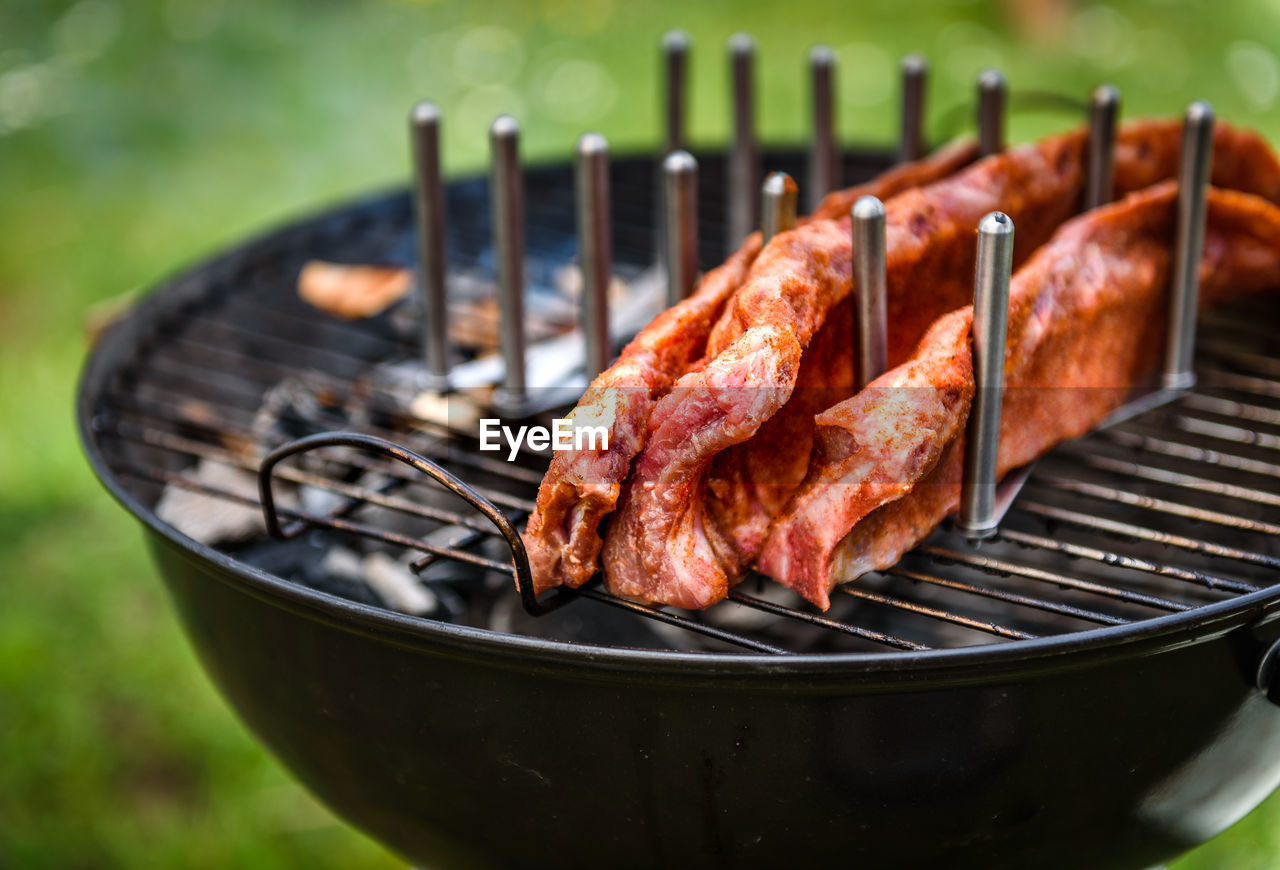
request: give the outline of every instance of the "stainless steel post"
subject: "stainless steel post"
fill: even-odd
[[[493,235],[499,286],[500,334],[505,367],[504,384],[494,395],[494,402],[516,414],[527,402],[523,292],[524,228],[523,181],[519,158],[519,123],[510,115],[499,115],[491,125],[490,134],[492,160],[491,175],[491,204]]]
[[[980,155],[986,156],[1003,151],[1005,146],[1005,111],[1007,92],[1007,83],[1004,75],[998,70],[990,69],[982,72],[977,79],[977,121]]]
[[[763,222],[761,230],[764,244],[768,243],[771,238],[778,233],[793,229],[796,225],[798,188],[791,176],[783,172],[773,172],[767,177],[762,186],[761,193]]]
[[[758,195],[757,183],[760,176],[760,162],[755,130],[754,109],[754,73],[755,43],[751,36],[739,33],[730,38],[729,43],[732,89],[732,138],[728,169],[728,224],[727,247],[729,252],[735,250],[749,234],[759,226]]]
[[[991,212],[979,224],[972,329],[972,345],[975,391],[967,423],[961,499],[957,528],[972,540],[993,536],[997,526],[996,499],[996,478],[1004,381],[1004,366],[1014,229],[1012,219],[1000,212]]]
[[[909,54],[901,60],[900,160],[905,162],[919,159],[924,156],[927,148],[924,121],[928,68],[927,60],[919,54]]]
[[[1111,85],[1103,84],[1094,89],[1091,95],[1090,108],[1090,130],[1084,208],[1091,209],[1110,202],[1114,196],[1114,151],[1117,119],[1121,100],[1119,91]]]
[[[1206,215],[1206,191],[1211,172],[1214,114],[1210,103],[1197,101],[1189,105],[1185,115],[1180,160],[1175,247],[1163,384],[1168,389],[1187,389],[1195,383],[1193,361],[1199,290],[1199,267],[1203,249]]]
[[[812,140],[810,148],[806,199],[808,210],[812,213],[828,192],[838,187],[840,162],[835,129],[835,77],[836,55],[828,45],[818,45],[811,49],[808,59],[811,84],[812,110]]]
[[[663,87],[664,133],[664,153],[668,153],[685,147],[685,135],[688,62],[691,44],[688,34],[681,30],[671,30],[664,34],[661,41],[664,74]]]
[[[851,207],[851,236],[855,302],[855,358],[857,384],[860,390],[887,370],[887,332],[885,210],[881,201],[873,196],[862,196]]]
[[[697,282],[698,266],[697,183],[698,164],[694,157],[685,151],[675,151],[667,156],[663,163],[663,202],[664,258],[667,278],[667,306],[674,305],[692,293]]]
[[[608,366],[612,358],[612,344],[609,333],[608,292],[612,276],[612,263],[608,145],[604,137],[596,133],[585,133],[577,142],[575,174],[579,263],[583,279],[581,307],[585,347],[586,377],[591,380]]]
[[[423,321],[423,350],[430,389],[442,390],[447,388],[449,375],[444,193],[441,178],[439,138],[440,113],[434,102],[422,101],[415,105],[410,114],[410,131],[414,186],[413,190],[418,268],[418,289],[422,299]]]

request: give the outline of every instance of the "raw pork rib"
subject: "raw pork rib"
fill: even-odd
[[[969,342],[972,308],[966,307],[938,319],[908,362],[877,379],[856,396],[818,415],[814,456],[805,481],[775,522],[759,560],[759,569],[826,610],[831,588],[871,570],[890,567],[959,505],[965,419],[973,389]],[[1056,444],[1089,431],[1123,402],[1131,386],[1155,366],[1163,346],[1177,185],[1171,180],[1069,222],[1018,272],[1012,281],[998,473],[1027,463]],[[1270,202],[1244,193],[1210,190],[1204,258],[1201,265],[1201,302],[1209,304],[1231,295],[1280,288],[1280,210]]]

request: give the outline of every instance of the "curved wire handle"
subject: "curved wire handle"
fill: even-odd
[[[280,524],[273,491],[274,468],[284,459],[319,448],[338,446],[352,447],[375,453],[407,465],[428,476],[465,501],[492,522],[505,539],[511,552],[516,587],[526,611],[533,616],[543,615],[561,606],[576,595],[572,592],[561,589],[543,602],[538,601],[534,589],[527,553],[519,533],[506,516],[496,505],[457,477],[429,459],[382,438],[354,432],[315,433],[289,442],[273,450],[262,460],[258,474],[260,498],[267,531],[274,538],[282,540],[296,536],[305,525],[305,520],[300,521],[297,528],[286,529]]]

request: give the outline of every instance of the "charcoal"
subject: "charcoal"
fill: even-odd
[[[378,607],[383,606],[383,602],[364,580],[360,569],[350,574],[344,569],[342,556],[338,556],[336,562],[328,561],[333,553],[348,552],[358,566],[364,561],[361,556],[336,544],[330,536],[318,531],[285,541],[259,541],[231,551],[236,558],[261,570],[302,586],[362,604]]]

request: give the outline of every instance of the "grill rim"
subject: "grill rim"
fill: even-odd
[[[178,268],[146,290],[124,318],[108,327],[88,353],[78,378],[76,400],[77,432],[90,467],[108,492],[158,539],[222,583],[234,577],[240,590],[299,615],[370,635],[380,641],[428,652],[447,648],[528,665],[548,663],[599,672],[625,671],[629,678],[785,675],[829,676],[887,685],[921,680],[922,672],[953,685],[1006,681],[1011,674],[1040,674],[1082,667],[1098,659],[1127,654],[1150,654],[1216,637],[1241,627],[1259,628],[1280,617],[1280,584],[1238,597],[1117,626],[1108,626],[1033,639],[924,650],[771,654],[668,651],[569,643],[434,621],[362,604],[284,580],[193,540],[162,521],[128,490],[103,455],[94,426],[95,406],[114,374],[124,368],[144,338],[156,334],[165,320],[208,295],[208,279],[345,214],[386,206],[411,195],[408,186],[391,186],[304,211],[227,248]],[[877,149],[851,148],[845,154],[877,154]],[[464,182],[483,177],[468,173],[450,180]],[[528,168],[551,168],[556,160]]]

